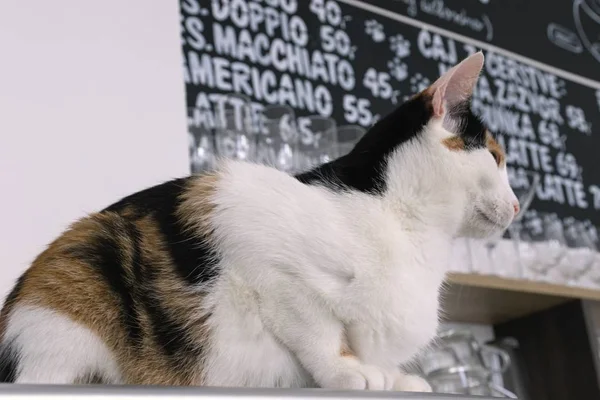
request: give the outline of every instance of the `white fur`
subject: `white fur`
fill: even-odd
[[[386,190],[382,197],[350,191],[334,191],[324,187],[304,185],[292,177],[268,167],[236,162],[226,162],[221,171],[221,179],[214,200],[216,207],[211,219],[221,256],[222,274],[210,298],[214,310],[211,323],[212,341],[206,364],[206,384],[237,386],[251,385],[305,386],[311,375],[319,386],[326,388],[428,390],[428,386],[421,378],[400,374],[399,365],[408,362],[434,338],[438,324],[438,296],[445,274],[453,239],[460,236],[486,237],[505,229],[514,217],[517,200],[509,185],[505,168],[498,167],[488,149],[457,151],[449,149],[441,143],[451,135],[440,101],[462,101],[472,89],[483,63],[483,56],[478,53],[457,66],[433,85],[439,111],[417,138],[402,145],[389,156],[385,173]],[[345,336],[358,359],[339,354]]]
[[[444,278],[452,240],[463,231],[479,237],[503,228],[478,220],[471,210],[474,204],[491,204],[498,198],[507,199],[512,211],[510,187],[505,194],[504,181],[489,152],[451,152],[440,143],[449,133],[442,128],[441,121],[432,121],[421,138],[402,147],[391,157],[386,174],[388,189],[382,197],[353,192],[336,193],[324,187],[308,186],[281,172],[262,166],[236,162],[226,162],[214,201],[217,205],[212,220],[221,254],[223,273],[210,299],[215,308],[212,319],[212,345],[206,362],[206,385],[255,386],[306,386],[311,375],[321,387],[349,389],[353,388],[426,390],[428,385],[419,378],[405,376],[398,371],[399,365],[409,361],[434,338],[438,324],[438,292]],[[342,335],[346,334],[360,361],[340,355]],[[486,181],[486,185],[478,190],[474,182]]]
[[[84,373],[96,373],[101,375],[106,382],[117,383],[121,381],[118,365],[111,352],[97,335],[85,327],[60,314],[49,309],[34,306],[18,305],[12,311],[9,318],[4,342],[16,348],[19,354],[17,377],[15,383],[28,384],[71,384]]]

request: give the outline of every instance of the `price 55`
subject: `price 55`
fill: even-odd
[[[371,104],[368,99],[358,98],[351,94],[346,94],[343,99],[344,116],[347,122],[351,124],[359,124],[363,126],[369,126],[375,123],[379,117],[378,115],[373,115],[370,109]]]

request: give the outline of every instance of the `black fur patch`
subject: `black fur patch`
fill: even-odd
[[[152,332],[154,339],[159,346],[163,349],[165,353],[171,357],[182,357],[198,356],[200,351],[194,351],[195,346],[194,341],[190,338],[185,326],[170,315],[161,305],[159,299],[149,299],[145,302],[147,311],[151,321],[152,327]]]
[[[19,356],[18,351],[14,347],[9,344],[0,344],[0,383],[14,383],[17,377],[18,362]]]
[[[114,211],[118,212],[126,208],[130,208],[140,217],[147,215],[151,215],[155,218],[169,248],[169,251],[178,273],[188,284],[195,285],[209,281],[219,273],[215,268],[218,262],[215,251],[202,240],[185,229],[183,225],[177,218],[175,213],[181,201],[180,197],[184,192],[190,178],[179,178],[139,192],[127,197],[105,209],[105,211]]]
[[[81,378],[77,379],[77,383],[83,385],[108,384],[106,383],[109,383],[105,381],[103,377],[99,373],[93,372],[92,373],[88,373],[82,376]]]
[[[170,356],[170,360],[173,361],[175,367],[181,367],[176,364],[184,359],[197,358],[201,353],[201,349],[196,346],[194,341],[189,335],[188,330],[183,321],[178,321],[162,304],[162,298],[169,294],[159,293],[155,290],[157,277],[151,268],[143,272],[144,276],[139,278],[145,281],[144,287],[147,289],[139,294],[151,323],[152,335],[155,343],[161,347],[166,355]],[[141,262],[151,264],[153,260],[143,258]],[[191,321],[184,321],[188,323]]]
[[[305,184],[324,184],[335,190],[352,189],[371,194],[380,194],[384,192],[386,183],[384,179],[387,158],[395,149],[418,136],[433,115],[431,97],[424,93],[407,101],[372,127],[363,137],[349,154],[307,172],[299,174],[295,177]],[[461,122],[458,126],[461,132],[453,132],[462,136],[467,150],[486,147],[486,129],[480,118],[473,114],[470,108],[470,98],[449,112],[451,116]]]
[[[478,149],[487,147],[486,142],[486,132],[487,130],[481,118],[473,113],[470,107],[470,99],[467,99],[460,105],[449,112],[452,117],[460,122],[459,125],[459,132],[453,132],[461,136],[465,144],[465,149],[467,150]]]
[[[380,194],[384,192],[386,184],[384,178],[387,157],[399,146],[418,136],[433,114],[430,98],[425,95],[420,95],[406,102],[390,114],[376,123],[363,137],[349,154],[309,171],[295,176],[301,182],[309,184],[324,184],[343,189],[348,188],[371,194]]]
[[[133,278],[125,269],[129,259],[136,257],[135,253],[139,251],[139,245],[136,251],[135,238],[131,238],[134,244],[133,249],[125,248],[119,238],[123,236],[130,237],[132,233],[126,221],[121,218],[116,218],[103,225],[105,232],[98,230],[97,236],[89,242],[78,243],[72,246],[69,252],[71,256],[83,261],[100,272],[114,293],[119,299],[121,306],[121,313],[124,325],[127,329],[129,338],[133,344],[141,344],[142,330],[139,320],[139,315],[135,303],[133,294],[134,286]]]

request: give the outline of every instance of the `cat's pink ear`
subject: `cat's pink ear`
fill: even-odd
[[[442,117],[448,108],[452,108],[468,99],[472,94],[479,76],[484,64],[484,54],[480,51],[468,57],[442,75],[437,81],[432,84],[429,90],[433,92],[433,99],[432,99],[434,114],[437,117]]]

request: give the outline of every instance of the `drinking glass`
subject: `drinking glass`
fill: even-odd
[[[560,265],[568,250],[563,228],[562,223],[555,214],[546,214],[537,212],[532,210],[523,223],[525,229],[522,233],[522,241],[530,244],[530,252],[528,254],[521,250],[521,262],[529,272],[530,276],[536,280],[551,282],[558,279],[560,284],[560,278],[551,273],[554,269],[558,270]]]
[[[470,270],[468,272],[486,275],[490,275],[494,273],[490,252],[494,250],[494,243],[490,244],[490,242],[485,240],[480,239],[470,238],[466,242],[469,258],[469,264]]]
[[[337,128],[338,148],[339,155],[345,155],[349,153],[354,147],[366,132],[366,129],[358,125],[344,125]]]
[[[596,251],[595,245],[581,224],[576,221],[572,218],[565,219],[564,234],[566,243],[568,250],[559,265],[559,269],[566,281],[567,285],[576,285],[579,278],[587,272],[594,262]]]
[[[486,369],[490,372],[496,372],[501,373],[505,371],[510,364],[510,358],[507,352],[500,348],[492,345],[482,345],[475,339],[470,331],[450,329],[439,333],[437,340],[428,350],[419,356],[419,364],[423,372],[427,375],[431,375],[437,371],[441,371],[445,369],[462,365]],[[488,365],[485,356],[486,354],[499,357],[500,361],[500,368],[494,368]]]
[[[600,248],[600,240],[597,229],[590,223],[587,223],[585,227],[589,238],[592,243],[593,243],[596,250],[594,253],[592,262],[588,272],[586,275],[587,279],[587,286],[596,289],[600,286],[600,252],[598,251]]]
[[[564,250],[563,245],[557,241],[547,240],[545,226],[547,225],[537,211],[531,210],[524,214],[523,220],[518,222],[511,228],[515,235],[518,239],[519,264],[520,263],[524,278],[539,281],[549,281],[548,271],[558,263],[558,258]],[[540,254],[545,250],[549,251],[545,254]]]
[[[526,171],[522,171],[517,174],[519,178],[515,177],[511,180],[510,185],[518,200],[520,207],[519,211],[513,221],[520,221],[523,215],[529,208],[534,198],[540,182],[540,177],[538,173]]]
[[[449,348],[453,349],[458,359],[465,365],[474,365],[485,368],[494,372],[504,372],[510,364],[510,358],[505,351],[492,345],[485,345],[479,344],[471,332],[464,330],[459,330],[451,329],[446,331],[441,332],[438,336],[439,341],[437,346],[440,348]],[[501,361],[500,369],[494,369],[487,365],[484,356],[485,353],[491,353],[500,357]]]
[[[589,286],[596,289],[600,286],[600,253],[596,252],[594,256],[591,265],[590,269],[588,273],[588,279],[590,282]]]
[[[496,389],[491,381],[492,373],[503,373],[510,364],[510,357],[506,351],[495,346],[479,344],[469,331],[451,329],[440,333],[438,339],[428,351],[419,356],[419,365],[435,392],[465,394],[491,395]],[[499,368],[493,368],[486,362],[485,353],[499,358],[500,362]],[[507,394],[511,393],[501,388],[499,389]]]
[[[458,367],[444,373],[439,373],[427,379],[431,386],[434,393],[454,394],[493,397],[500,397],[517,399],[516,395],[508,390],[487,380],[486,371],[482,369],[467,369]]]
[[[286,172],[293,172],[297,169],[298,163],[297,158],[297,151],[298,135],[296,125],[296,117],[292,108],[285,106],[274,105],[270,106],[266,106],[263,111],[262,130],[258,135],[257,146],[257,158],[259,162],[267,164]]]
[[[441,371],[428,377],[427,380],[431,385],[433,392],[437,393],[474,395],[487,396],[491,395],[488,383],[488,374],[484,369],[480,368],[473,369],[469,368],[453,367],[455,368],[449,368],[445,371]]]
[[[519,248],[519,223],[525,213],[529,208],[535,196],[536,191],[540,181],[539,174],[521,170],[511,175],[510,185],[520,204],[520,208],[511,225],[506,232],[501,232],[486,241],[486,247],[488,251],[488,257],[491,264],[493,273],[502,276],[512,278],[522,278],[523,272],[520,261]],[[503,236],[508,236],[509,240],[503,240]]]
[[[256,128],[252,115],[250,99],[246,96],[237,94],[228,94],[224,101],[218,104],[215,108],[215,140],[218,157],[222,157],[246,161],[254,161],[256,153]]]
[[[191,173],[197,173],[214,168],[216,163],[214,137],[214,133],[212,128],[206,124],[202,118],[202,112],[197,108],[187,108],[187,115],[188,139]]]
[[[460,365],[461,361],[455,351],[451,348],[437,346],[430,349],[419,356],[419,366],[421,371],[427,376],[438,371],[446,370],[446,369]]]
[[[331,118],[319,116],[311,116],[298,119],[298,125],[299,139],[298,143],[299,155],[299,170],[308,170],[320,165],[331,161],[339,156],[337,145],[337,128],[335,120]]]

